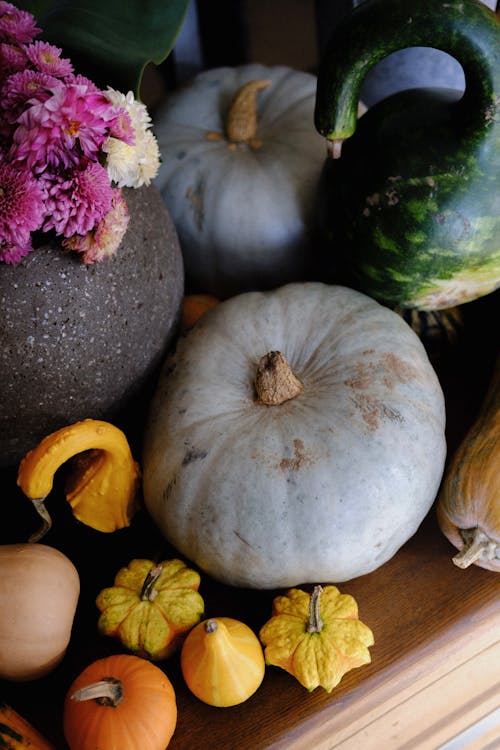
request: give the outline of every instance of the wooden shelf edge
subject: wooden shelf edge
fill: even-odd
[[[269,746],[269,750],[337,750],[378,750],[382,741],[385,750],[433,750],[497,706],[500,689],[498,678],[498,664],[500,660],[500,610],[493,602],[477,610],[472,617],[452,624],[435,639],[403,655],[386,669],[361,683],[356,689],[317,714],[299,729]],[[413,735],[406,719],[404,741],[398,735],[397,744],[391,744],[389,736],[379,734],[381,729],[395,728],[402,719],[409,716],[416,720],[413,726]],[[466,674],[475,680],[474,697],[468,701],[463,679]],[[444,722],[432,712],[440,705],[441,713],[448,704],[448,719]],[[435,734],[429,738],[418,736],[424,728],[433,727]],[[445,705],[438,697],[446,697]]]

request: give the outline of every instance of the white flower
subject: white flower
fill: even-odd
[[[116,183],[118,187],[139,187],[143,185],[149,185],[158,172],[160,161],[160,155],[157,141],[151,130],[151,119],[145,105],[135,99],[133,92],[129,91],[126,95],[109,87],[104,93],[113,105],[124,109],[129,115],[134,133],[135,145],[129,145],[117,138],[111,136],[101,148],[106,154],[105,166],[112,181]]]

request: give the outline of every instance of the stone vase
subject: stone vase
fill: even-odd
[[[38,248],[16,265],[0,264],[0,466],[14,465],[48,433],[84,418],[121,420],[134,412],[176,336],[180,319],[184,289],[183,262],[175,228],[156,187],[123,190],[130,216],[127,232],[116,254],[103,262],[86,266],[75,253],[65,253],[56,242]]]

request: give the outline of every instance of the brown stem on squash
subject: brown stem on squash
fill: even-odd
[[[164,569],[161,565],[154,565],[148,573],[143,583],[140,595],[140,599],[144,601],[153,601],[158,594],[158,591],[153,587]]]
[[[52,526],[52,520],[50,514],[49,514],[45,505],[45,497],[40,498],[32,498],[31,501],[40,517],[42,518],[42,524],[40,528],[30,536],[29,541],[31,543],[36,543],[46,535]]]
[[[320,597],[323,590],[321,585],[316,585],[313,590],[310,601],[309,614],[309,618],[307,626],[307,632],[310,633],[320,632],[323,628],[323,623],[320,616]]]
[[[280,351],[271,351],[265,355],[260,359],[256,374],[255,382],[255,386],[257,394],[257,400],[261,403],[267,405],[278,405],[297,396],[303,390],[303,386],[300,381],[294,374],[284,356]]]
[[[124,700],[124,693],[122,680],[112,677],[107,677],[100,681],[91,684],[76,691],[71,696],[71,700],[79,702],[94,700],[101,705],[116,707]]]
[[[242,87],[236,95],[230,107],[226,124],[226,132],[228,140],[232,142],[243,142],[247,143],[255,139],[257,131],[257,122],[256,99],[258,92],[268,87],[272,82],[268,80],[257,79],[248,82]]]
[[[476,527],[459,553],[452,558],[453,563],[458,567],[464,569],[468,567],[479,559],[488,560],[492,560],[496,555],[498,544],[492,540],[478,527]]]
[[[209,619],[205,622],[204,626],[205,632],[211,634],[209,633],[214,633],[218,629],[218,625],[215,619]]]

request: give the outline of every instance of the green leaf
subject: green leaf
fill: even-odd
[[[20,0],[13,3],[18,7],[33,13],[42,32],[38,37],[62,48],[65,56],[70,58],[77,72],[88,77],[97,85],[104,89],[108,85],[125,93],[131,89],[139,97],[140,83],[145,66],[150,62],[158,64],[164,61],[171,51],[185,17],[190,0],[102,0]]]

